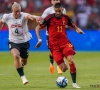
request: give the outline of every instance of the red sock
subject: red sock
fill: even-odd
[[[76,83],[76,67],[74,63],[73,63],[69,65],[70,67],[70,72],[72,79],[73,83]]]
[[[74,63],[70,64],[69,63],[70,69],[70,73],[75,73],[76,71],[76,67]]]

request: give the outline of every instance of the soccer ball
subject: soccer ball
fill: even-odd
[[[61,76],[59,77],[58,77],[56,81],[56,85],[61,88],[65,88],[68,84],[68,80],[65,76]]]

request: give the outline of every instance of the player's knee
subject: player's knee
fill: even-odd
[[[70,64],[74,63],[73,56],[74,55],[71,55],[67,57],[67,59],[69,63]]]
[[[72,60],[70,60],[69,63],[72,64],[75,62]]]
[[[61,69],[64,73],[67,69],[68,71],[68,69],[67,65],[63,65],[61,68]]]
[[[62,71],[64,72],[68,69],[65,67],[61,69],[63,70]]]
[[[15,54],[13,55],[15,60],[21,59],[20,58],[19,54]]]
[[[22,57],[21,60],[21,61],[23,65],[26,65],[27,63],[27,58],[23,59]]]

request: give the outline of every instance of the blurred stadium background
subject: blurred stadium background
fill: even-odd
[[[68,29],[67,31],[69,39],[71,40],[75,47],[75,50],[80,51],[100,51],[100,18],[100,0],[61,0],[62,5],[63,5],[67,12],[66,14],[72,18],[72,19],[76,24],[79,28],[80,27],[83,31],[84,29],[85,35],[80,35],[73,31]],[[25,12],[32,14],[39,15],[41,15],[44,10],[48,7],[51,6],[51,0],[0,0],[0,18],[2,18],[2,15],[5,13],[10,13],[11,11],[11,6],[15,1],[19,3],[22,7],[22,11]],[[33,51],[41,50],[42,51],[46,51],[48,50],[45,42],[46,38],[44,29],[42,32],[43,43],[41,47],[39,49],[35,49],[34,47],[37,41],[36,35],[34,30],[37,24],[36,22],[29,21],[28,24],[30,32],[33,34],[33,39],[29,42],[31,42],[31,46],[30,50]],[[0,50],[3,51],[7,51],[8,49],[7,43],[8,37],[8,29],[6,25],[5,25],[0,32]]]

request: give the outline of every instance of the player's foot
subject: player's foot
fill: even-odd
[[[54,65],[50,64],[50,70],[51,74],[54,74]]]
[[[61,69],[57,66],[57,68],[58,74],[62,74],[63,73]]]
[[[82,88],[79,86],[75,83],[74,83],[71,85],[75,88]]]
[[[28,81],[25,76],[21,76],[22,81],[25,86],[28,82]]]

